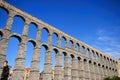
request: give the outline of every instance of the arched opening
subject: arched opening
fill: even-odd
[[[89,48],[87,48],[87,52],[86,50],[88,57],[88,58],[92,57],[90,56],[90,52]]]
[[[24,26],[24,22],[25,22],[24,18],[18,15],[17,15],[15,16],[14,17],[14,21],[13,19],[12,27],[11,31],[19,34],[22,34]]]
[[[95,67],[96,66],[96,62],[94,62]]]
[[[67,56],[67,54],[68,53],[64,52],[62,54],[62,66],[64,69],[65,61],[65,56]]]
[[[86,47],[82,46],[82,54],[85,54],[85,48]]]
[[[99,61],[99,55],[97,51],[96,54],[96,60]]]
[[[77,57],[78,61],[78,63],[80,63],[81,57]]]
[[[91,62],[93,61],[89,60],[89,64],[93,63]]]
[[[28,37],[34,39],[36,39],[37,29],[37,25],[35,23],[31,23],[29,26],[28,33]]]
[[[58,46],[58,42],[57,44],[58,40],[58,34],[54,33],[52,35],[52,45],[57,46]]]
[[[70,64],[72,65],[73,60],[74,56],[72,53],[70,56]]]
[[[72,48],[73,46],[73,41],[71,40],[69,40],[69,48]]]
[[[5,28],[7,22],[8,16],[8,12],[5,8],[1,7],[0,8],[0,28]]]
[[[20,42],[18,38],[14,36],[12,37],[10,37],[9,40],[7,51],[6,56],[6,60],[8,60],[8,64],[12,67],[11,70],[15,69],[14,68],[15,62],[16,56],[17,58],[18,48],[20,46],[18,46]],[[13,51],[13,49],[14,49],[14,50]]]
[[[44,70],[44,66],[45,60],[46,52],[48,49],[48,47],[47,46],[43,44],[40,48],[41,48],[40,57],[40,72],[43,72]]]
[[[32,42],[28,42],[26,46],[27,46],[26,52],[25,65],[26,68],[30,68],[31,64],[33,51],[34,47],[34,44]]]
[[[54,70],[56,63],[56,55],[58,52],[58,50],[57,49],[53,49],[52,52],[52,67]]]
[[[94,58],[95,54],[93,50],[92,51],[92,59],[95,59],[95,56]]]
[[[3,33],[0,31],[0,40],[2,40]]]
[[[41,31],[41,42],[46,43],[48,42],[48,36],[49,32],[47,28],[43,28]]]
[[[66,39],[67,38],[63,37],[61,39],[61,47],[64,48],[66,44]]]
[[[85,62],[87,62],[87,59],[82,60]]]
[[[80,44],[76,43],[76,51],[79,51],[79,45]]]

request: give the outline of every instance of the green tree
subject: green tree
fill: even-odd
[[[120,80],[120,78],[116,76],[112,76],[114,77],[107,77],[103,79],[105,80]]]

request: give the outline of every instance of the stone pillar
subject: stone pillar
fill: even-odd
[[[65,55],[64,66],[64,80],[72,80],[71,77],[71,68],[70,59],[70,55],[66,54],[68,55]]]
[[[81,59],[78,64],[78,68],[79,80],[82,80],[82,71],[81,67],[82,69]]]
[[[90,69],[89,71],[90,67],[88,61],[86,65],[87,69],[86,71],[87,77],[86,76],[87,80],[90,80]]]
[[[48,38],[48,45],[51,45],[52,41],[52,35],[53,34],[49,33]]]
[[[40,41],[41,39],[41,35],[40,37],[41,33],[41,29],[38,28],[36,38],[37,41]]]
[[[76,57],[74,57],[72,61],[72,71],[71,72],[72,76],[72,80],[79,80],[78,71],[78,61]]]
[[[104,77],[107,77],[106,72],[106,67],[105,65],[103,69],[104,71]]]
[[[69,46],[69,41],[70,40],[66,39],[66,43],[65,47],[68,48]]]
[[[32,59],[30,73],[30,80],[39,80],[39,72],[40,58],[40,49],[37,45],[34,49],[33,58]]]
[[[62,80],[62,55],[59,51],[59,53],[57,53],[56,58],[56,62],[55,71],[55,75],[54,80]]]
[[[43,80],[52,80],[52,59],[51,50],[47,50],[46,56],[45,59],[44,69],[43,76]]]
[[[94,60],[97,61],[97,56],[95,51],[94,54]]]
[[[30,21],[26,20],[24,24],[24,27],[22,35],[27,36],[28,36],[28,32]]]
[[[100,65],[97,65],[97,70],[98,80],[101,80],[101,74]]]
[[[82,53],[82,49],[80,44],[79,48],[79,52]]]
[[[88,63],[88,79],[91,80],[92,80],[91,77],[92,77],[91,74],[91,63]]]
[[[23,80],[23,75],[24,65],[25,57],[26,47],[26,43],[25,42],[21,42],[19,46],[18,53],[15,63],[14,69],[12,77],[12,80]]]
[[[58,47],[61,47],[61,36],[59,34],[58,38],[58,42],[57,40]]]
[[[95,80],[94,77],[94,65],[95,64],[91,63],[91,70],[90,68],[91,72],[90,70],[91,74],[91,80]]]
[[[103,80],[105,75],[104,72],[104,67],[102,65],[101,69],[102,75],[102,80]]]
[[[79,69],[79,73],[78,71],[79,75],[79,80],[84,80],[84,64],[82,60],[80,60]]]
[[[8,30],[4,30],[5,33],[4,34],[2,38],[2,40],[0,40],[0,66],[3,66],[3,63],[6,59],[6,53],[8,46],[9,38],[8,37],[10,33]],[[2,71],[1,67],[0,70],[0,76],[2,72]]]
[[[96,64],[93,64],[93,79],[96,80],[97,80],[96,75]]]
[[[85,80],[88,80],[89,78],[89,73],[88,68],[89,70],[88,62],[86,61],[84,61],[84,76]]]
[[[10,10],[8,17],[8,19],[6,25],[6,29],[11,30],[12,25],[15,13],[14,15],[14,11]]]
[[[75,43],[73,43],[72,49],[75,50],[76,46],[75,47]]]
[[[90,58],[92,61],[92,51],[90,50],[89,54],[90,52]]]
[[[87,48],[85,46],[84,50],[84,54],[87,55]]]

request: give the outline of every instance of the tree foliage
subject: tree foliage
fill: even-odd
[[[103,79],[105,80],[120,80],[120,78],[118,76],[114,76],[112,77],[107,77]]]

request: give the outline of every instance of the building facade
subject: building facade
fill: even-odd
[[[63,32],[44,22],[17,8],[9,4],[4,1],[0,0],[0,8],[1,8],[8,13],[8,17],[5,28],[0,28],[0,37],[1,35],[0,44],[0,66],[6,58],[6,53],[8,45],[9,39],[12,37],[14,37],[19,40],[19,46],[17,56],[15,62],[14,70],[13,71],[12,80],[24,80],[24,74],[23,76],[24,70],[24,64],[26,56],[25,57],[26,51],[26,46],[27,42],[31,42],[34,46],[34,49],[31,64],[30,70],[30,74],[25,76],[31,77],[30,78],[30,80],[39,80],[39,74],[40,56],[41,46],[45,47],[46,51],[45,58],[44,70],[42,74],[43,80],[52,80],[52,75],[51,77],[52,71],[52,58],[51,54],[53,49],[56,53],[56,63],[54,71],[54,80],[99,80],[103,80],[103,78],[110,76],[118,76],[118,67],[117,69],[118,63],[118,59],[116,59],[109,55],[79,40],[70,36]],[[23,31],[21,35],[11,31],[12,25],[14,21],[14,18],[15,16],[20,17],[24,22],[24,27]],[[30,23],[35,24],[36,28],[37,28],[36,39],[32,39],[28,37],[29,25],[32,24]],[[48,36],[47,40],[48,39],[47,43],[45,43],[41,41],[41,37],[40,35],[43,29],[47,30]],[[52,36],[53,34],[57,35],[57,46],[52,45]],[[65,41],[65,45],[63,48],[61,45],[62,41],[60,40],[64,39]],[[64,68],[62,65],[62,53],[64,56]],[[72,42],[72,46],[70,49],[69,45],[69,42]],[[63,70],[64,72],[64,79],[63,76]],[[0,74],[2,70],[0,68]],[[71,59],[73,61],[70,61],[70,57]]]

